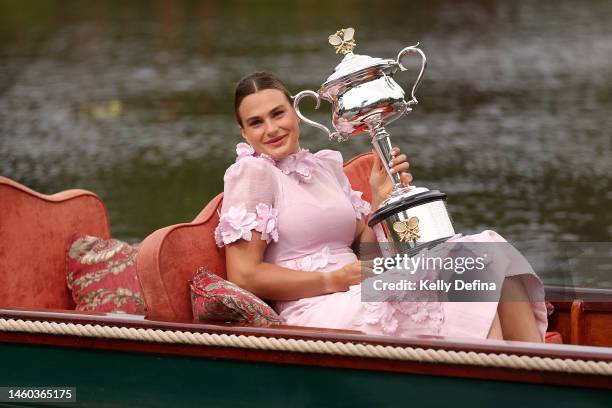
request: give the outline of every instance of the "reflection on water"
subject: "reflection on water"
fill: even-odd
[[[415,183],[449,193],[449,208],[458,230],[470,233],[489,227],[532,250],[544,272],[550,264],[541,252],[554,252],[558,241],[609,241],[612,230],[611,148],[612,108],[612,2],[593,1],[579,7],[572,0],[495,2],[483,0],[463,2],[441,1],[386,2],[372,17],[371,2],[326,2],[315,8],[307,1],[251,3],[178,1],[114,2],[43,1],[36,4],[0,1],[0,173],[47,194],[76,186],[96,191],[108,205],[115,237],[137,241],[159,227],[192,219],[210,198],[222,190],[222,172],[233,159],[233,147],[240,139],[232,114],[233,83],[252,70],[271,70],[286,80],[292,91],[317,88],[340,59],[326,43],[326,35],[348,24],[356,26],[357,53],[393,58],[402,47],[420,41],[430,64],[419,92],[419,104],[410,117],[390,125],[389,132],[410,157]],[[346,158],[369,149],[367,137],[334,146],[314,129],[303,129],[303,145],[314,150],[331,147],[340,149]],[[320,112],[305,111],[316,120],[329,123],[329,105]],[[580,283],[598,281],[610,286],[609,276],[587,276]],[[414,72],[395,77],[405,87],[414,80]]]

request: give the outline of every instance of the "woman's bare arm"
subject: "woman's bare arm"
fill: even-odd
[[[354,244],[356,250],[361,243],[376,243],[377,239],[376,235],[373,229],[368,226],[362,218],[357,223]]]
[[[228,279],[243,288],[264,299],[282,301],[299,299],[348,290],[349,286],[359,283],[361,279],[361,267],[358,261],[331,272],[307,272],[286,268],[262,261],[267,244],[265,240],[261,240],[261,234],[253,230],[251,241],[241,240],[226,246],[226,266]]]

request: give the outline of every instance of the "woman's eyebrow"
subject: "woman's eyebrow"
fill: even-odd
[[[271,109],[269,112],[274,112],[280,109],[284,108],[282,104],[279,105]],[[246,122],[249,122],[256,119],[260,119],[260,116],[256,116],[258,115],[254,116],[253,116],[246,119]]]

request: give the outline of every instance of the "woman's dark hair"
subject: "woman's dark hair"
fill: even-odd
[[[281,91],[286,97],[289,103],[292,105],[292,98],[290,93],[282,81],[278,77],[273,74],[265,72],[255,72],[244,77],[239,81],[235,89],[235,116],[238,123],[242,128],[242,123],[238,111],[240,105],[244,98],[261,90],[268,89],[275,89]]]

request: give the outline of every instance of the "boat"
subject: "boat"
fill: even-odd
[[[163,227],[146,237],[139,247],[136,266],[148,309],[145,316],[111,313],[76,312],[66,285],[65,263],[66,242],[75,231],[110,239],[110,223],[106,207],[98,196],[87,190],[69,190],[51,195],[40,194],[6,177],[0,177],[0,357],[4,369],[0,371],[0,387],[72,387],[76,400],[56,406],[118,406],[141,407],[196,406],[341,406],[366,407],[396,404],[435,406],[464,401],[472,406],[609,406],[612,399],[612,291],[572,288],[572,298],[554,297],[545,344],[421,336],[402,338],[366,335],[362,332],[282,325],[263,327],[234,323],[200,322],[193,320],[187,282],[202,265],[223,278],[225,274],[224,249],[216,247],[212,232],[217,224],[222,193],[210,201],[192,222]],[[365,153],[345,163],[345,171],[354,188],[370,199],[367,183],[373,156]],[[0,406],[11,406],[19,400],[0,399]],[[547,293],[563,294],[563,288],[547,287]]]

